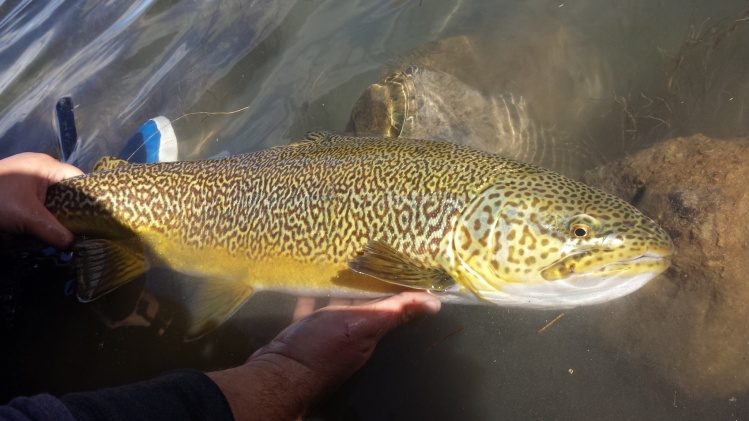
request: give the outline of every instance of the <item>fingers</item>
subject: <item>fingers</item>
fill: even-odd
[[[402,314],[404,317],[404,322],[414,317],[438,313],[441,307],[441,303],[439,299],[434,296],[424,292],[413,292],[405,292],[380,300],[376,300],[360,306],[358,308],[379,312],[389,312],[397,314]]]
[[[63,250],[67,249],[72,243],[74,239],[74,234],[67,229],[39,202],[30,202],[28,212],[25,216],[21,216],[22,220],[22,229],[29,234],[56,248]]]
[[[331,297],[328,302],[328,306],[344,306],[354,304],[354,299],[344,298]]]
[[[295,322],[300,319],[307,316],[314,311],[316,299],[313,297],[299,297],[296,304],[292,320]]]
[[[74,239],[74,235],[66,228],[43,206],[41,206],[38,213],[38,219],[29,226],[29,231],[40,239],[57,248],[66,249],[71,245]],[[46,179],[47,182],[40,193],[40,204],[44,203],[46,199],[46,191],[48,186],[59,182],[65,179],[84,174],[81,170],[74,166],[56,161],[51,157],[45,155],[48,159]],[[46,230],[42,229],[46,226]]]
[[[402,315],[404,319],[399,322],[405,322],[411,318],[424,315],[433,314],[439,311],[441,304],[438,299],[430,295],[418,292],[408,292],[389,297],[374,300],[339,298],[334,297],[327,299],[327,303],[324,308],[332,307],[335,311],[346,310],[352,306],[367,311],[381,312],[396,315]],[[312,297],[299,297],[295,307],[292,320],[295,322],[309,315],[314,311],[319,299]]]
[[[46,199],[46,192],[48,187],[65,179],[84,174],[81,170],[74,166],[60,162],[48,155],[42,154],[34,154],[29,158],[31,162],[30,175],[36,177],[39,187],[37,191],[40,202],[44,203]]]
[[[439,299],[425,292],[405,292],[382,299],[374,300],[364,304],[355,306],[331,306],[320,310],[340,313],[340,318],[346,317],[347,329],[347,336],[356,339],[370,338],[377,341],[394,328],[412,319],[419,317],[437,313],[441,307]]]
[[[0,160],[0,194],[4,199],[0,206],[0,229],[17,233],[28,233],[55,247],[63,249],[69,247],[74,238],[73,234],[60,223],[44,206],[47,190],[50,185],[70,177],[82,174],[80,170],[73,166],[59,162],[47,155],[36,153],[23,153]]]

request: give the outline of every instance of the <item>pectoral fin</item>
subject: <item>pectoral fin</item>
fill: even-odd
[[[234,282],[207,280],[201,283],[194,301],[189,305],[191,316],[191,322],[185,335],[185,341],[195,340],[206,334],[224,322],[230,317],[249,299],[253,292],[252,288],[242,282]]]
[[[142,246],[136,239],[123,242],[118,242],[102,239],[87,239],[79,242],[72,248],[75,254],[78,271],[78,297],[81,302],[88,302],[108,293],[142,275],[148,268],[142,250]]]
[[[100,171],[107,170],[130,164],[128,161],[120,159],[115,157],[109,156],[104,156],[97,161],[94,165],[93,170],[95,172]]]
[[[348,264],[349,268],[359,273],[371,276],[383,281],[410,288],[442,291],[454,285],[454,280],[441,268],[429,267],[420,262],[401,253],[382,241],[373,241],[366,245],[362,254],[356,257]]]

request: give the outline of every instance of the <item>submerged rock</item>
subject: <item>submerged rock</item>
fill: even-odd
[[[655,369],[678,388],[696,398],[719,398],[746,391],[749,386],[749,280],[749,196],[746,183],[749,178],[749,139],[716,140],[697,135],[671,140],[586,173],[585,182],[628,200],[659,223],[672,237],[676,250],[670,269],[633,295],[606,305],[606,319],[600,327],[605,341],[614,348]]]

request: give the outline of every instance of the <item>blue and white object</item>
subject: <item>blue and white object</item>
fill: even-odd
[[[175,133],[170,120],[163,116],[158,116],[149,120],[139,128],[137,132],[128,139],[124,148],[116,157],[134,163],[170,162],[178,159],[178,147]],[[78,138],[74,114],[74,103],[69,95],[58,100],[54,110],[54,122],[58,137],[58,144],[60,151],[60,161],[77,166]]]
[[[129,138],[124,149],[118,154],[118,158],[137,163],[168,162],[176,161],[178,156],[178,147],[176,137],[170,120],[163,116],[159,116],[149,120],[139,128],[137,132]]]

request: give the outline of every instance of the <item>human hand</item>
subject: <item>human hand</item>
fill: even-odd
[[[300,420],[318,403],[337,388],[368,360],[380,339],[395,327],[415,317],[436,313],[440,307],[440,301],[435,297],[423,292],[405,292],[387,298],[356,306],[330,306],[316,311],[285,329],[269,344],[255,352],[243,366],[207,374],[223,392],[237,420]]]
[[[292,317],[292,321],[295,322],[309,315],[317,308],[328,306],[346,306],[366,304],[372,300],[366,299],[355,299],[331,297],[330,298],[314,297],[298,297]],[[321,306],[319,306],[320,303],[325,303]]]
[[[0,160],[0,231],[12,233],[24,233],[32,235],[48,244],[61,249],[69,247],[74,238],[73,234],[62,225],[44,206],[47,189],[50,185],[65,179],[82,174],[82,171],[72,165],[61,163],[50,156],[39,153],[22,153]]]

